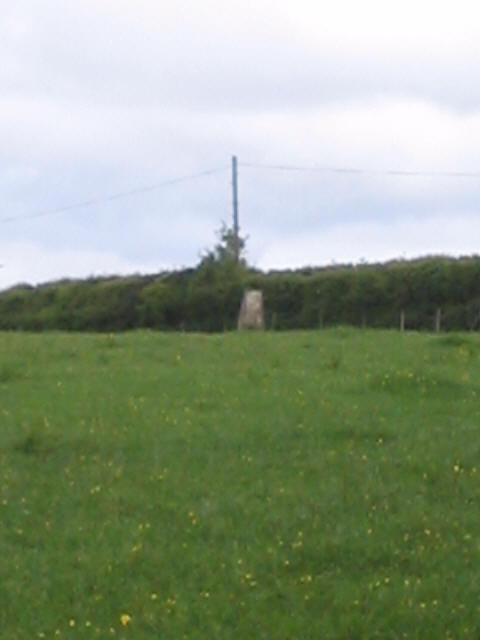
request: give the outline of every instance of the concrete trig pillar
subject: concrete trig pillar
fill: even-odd
[[[263,292],[260,290],[248,290],[244,292],[238,320],[238,329],[264,329],[264,319]]]

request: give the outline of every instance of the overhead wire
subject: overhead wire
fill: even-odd
[[[238,162],[239,167],[251,169],[299,172],[310,172],[359,175],[370,175],[408,177],[472,178],[476,179],[480,178],[480,172],[448,171],[392,170],[361,169],[353,167],[311,166],[272,164],[268,164],[244,162]],[[230,166],[223,166],[163,181],[155,184],[134,188],[129,190],[85,200],[56,208],[29,214],[0,218],[0,223],[7,223],[38,218],[65,213],[75,210],[110,202],[131,196],[139,195],[184,182],[216,174],[228,170]]]
[[[399,176],[410,177],[441,177],[464,178],[480,178],[480,172],[444,171],[437,172],[433,171],[397,170],[386,170],[366,169],[343,167],[319,166],[274,165],[267,164],[239,162],[239,166],[247,168],[271,170],[283,171],[306,172],[318,172],[344,174],[373,175]]]
[[[228,166],[224,166],[163,181],[155,184],[131,189],[127,191],[118,192],[107,196],[93,198],[57,208],[30,214],[0,218],[0,223],[5,223],[31,219],[69,212],[76,209],[86,208],[92,206],[109,202],[128,197],[150,192],[165,187],[195,179],[219,173],[228,169]]]

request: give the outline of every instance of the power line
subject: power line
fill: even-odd
[[[137,195],[160,189],[164,187],[211,175],[227,170],[229,166],[224,166],[168,180],[155,184],[147,186],[135,188],[127,191],[120,192],[107,196],[90,199],[64,206],[58,208],[30,214],[1,218],[0,223],[5,223],[42,217],[69,212],[76,209],[84,208],[117,200],[125,197]]]
[[[313,166],[287,165],[275,165],[256,163],[238,162],[238,166],[250,169],[299,172],[310,172],[358,175],[370,175],[408,177],[423,177],[472,178],[476,179],[480,178],[480,172],[443,171],[387,170],[363,169],[351,167]],[[73,210],[89,207],[149,192],[180,183],[204,177],[225,171],[231,167],[224,166],[167,180],[155,184],[115,193],[108,196],[93,198],[57,208],[24,215],[0,218],[0,223],[6,223],[43,217],[58,214],[67,213]]]
[[[315,166],[273,165],[253,163],[242,163],[238,164],[246,168],[272,170],[281,171],[308,172],[316,172],[346,174],[369,175],[378,175],[408,177],[438,177],[461,178],[480,178],[480,172],[442,171],[438,172],[430,171],[398,170],[383,170],[365,169],[342,167]]]

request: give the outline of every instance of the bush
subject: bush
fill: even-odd
[[[120,331],[141,327],[166,330],[223,331],[235,328],[244,288],[255,288],[263,290],[267,328],[278,329],[315,328],[342,324],[372,327],[398,327],[400,312],[405,311],[407,329],[433,330],[436,309],[442,310],[442,330],[472,330],[480,328],[480,259],[476,257],[459,259],[431,258],[382,264],[264,273],[247,269],[244,263],[218,251],[207,254],[196,268],[144,277],[93,279],[82,281],[65,281],[34,287],[22,285],[0,293],[0,329],[41,330],[58,329],[84,331]]]

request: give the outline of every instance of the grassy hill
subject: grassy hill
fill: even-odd
[[[10,640],[30,638],[239,639],[474,638],[480,635],[478,504],[480,496],[479,385],[480,339],[474,334],[429,335],[339,328],[317,332],[206,335],[135,332],[120,335],[0,333],[0,637]]]

